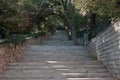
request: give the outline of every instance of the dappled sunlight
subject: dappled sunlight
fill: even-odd
[[[76,80],[83,79],[85,78],[71,78],[68,76],[74,77],[83,76],[85,74],[83,73],[78,72],[80,73],[72,72],[71,71],[75,69],[70,69],[65,65],[64,65],[60,64],[62,65],[58,64],[62,61],[46,61],[49,65],[50,63],[52,67],[56,69],[54,70],[56,70],[61,73],[59,74],[65,77],[65,80],[74,80],[72,79]],[[64,61],[63,60],[63,62],[64,62]],[[71,65],[71,67],[72,67],[72,66]]]
[[[67,80],[103,80],[100,78],[67,78]]]
[[[120,30],[120,21],[116,22],[118,23],[113,24],[113,26],[116,32],[119,32]]]
[[[66,66],[64,65],[53,65],[54,68],[66,68]]]
[[[84,80],[88,79],[88,80],[92,78],[67,78],[67,80],[83,80],[86,79]]]
[[[76,76],[82,75],[84,73],[60,73],[65,76],[69,75]]]
[[[120,1],[116,0],[0,0],[0,60],[0,73],[5,69],[7,70],[0,75],[0,80],[21,80],[19,79],[28,80],[113,80],[111,74],[115,72],[115,77],[118,77],[120,79],[120,50],[120,21],[118,21],[120,16]],[[91,55],[89,50],[87,50],[91,48]],[[20,62],[14,62],[18,60]]]
[[[106,65],[113,74],[113,75],[118,77],[119,79],[120,77],[119,78],[119,73],[120,71],[118,69],[119,69],[120,59],[120,53],[119,55],[120,51],[120,20],[118,21],[115,23],[114,23],[104,30],[98,35],[94,38],[93,39],[89,45],[87,46],[92,49],[93,53],[92,51],[92,55],[94,52],[94,56],[95,54],[97,58],[102,61],[104,65]],[[117,69],[117,72],[116,70]],[[115,73],[117,74],[114,74]]]
[[[67,66],[63,65],[58,64],[58,65],[56,64],[60,62],[58,61],[45,61],[48,63],[52,64],[52,67],[57,68],[67,68],[65,67]]]
[[[59,61],[45,61],[48,63],[53,65],[51,66],[58,69],[55,70],[70,70],[65,68],[68,68],[66,66],[61,64],[60,66]]]
[[[57,69],[55,70],[62,71],[69,71],[71,69]]]
[[[45,61],[48,63],[55,64],[53,63],[58,63],[58,61]]]

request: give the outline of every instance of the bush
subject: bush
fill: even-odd
[[[26,38],[24,35],[14,35],[10,36],[10,38],[8,40],[8,42],[16,44],[23,42],[27,39]]]
[[[35,33],[27,35],[27,37],[32,37],[36,38],[42,36],[46,34],[46,32],[37,32],[39,33]]]
[[[0,35],[2,38],[6,38],[7,36],[7,31],[8,31],[5,26],[0,25]]]
[[[48,32],[42,31],[44,32],[40,32],[31,34],[24,35],[26,34],[16,34],[12,35],[7,39],[4,41],[0,43],[0,45],[9,44],[11,43],[14,44],[24,43],[22,42],[26,41],[27,37],[36,38],[44,35]]]

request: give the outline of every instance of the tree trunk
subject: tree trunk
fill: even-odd
[[[71,29],[73,30],[71,30],[72,32],[72,39],[75,45],[79,44],[77,42],[77,36],[76,31],[74,25]]]
[[[38,23],[41,11],[41,9],[43,5],[46,1],[47,0],[42,0],[41,4],[40,5],[36,15],[33,17],[33,22],[32,20],[33,24],[34,25]]]
[[[70,27],[72,34],[72,39],[75,45],[76,43],[77,45],[77,40],[75,27],[73,25],[75,24],[71,25],[73,24],[69,22],[69,19],[65,11],[65,8],[63,3],[65,2],[62,0],[61,1],[62,7],[62,11],[65,16],[66,19]]]
[[[90,24],[91,36],[94,37],[96,32],[95,33],[96,23],[96,14],[91,11],[90,18]]]
[[[92,12],[91,13],[91,17],[90,15],[91,21],[91,27],[93,30],[96,26],[96,14]]]

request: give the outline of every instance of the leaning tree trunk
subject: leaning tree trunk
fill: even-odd
[[[96,26],[96,14],[95,13],[91,13],[91,20],[92,28],[93,30]]]
[[[37,13],[33,18],[33,24],[37,24],[40,16],[42,6],[45,2],[47,0],[42,0],[42,1],[37,12]]]
[[[72,39],[74,43],[74,44],[78,44],[77,43],[76,31],[74,26],[74,24],[73,26],[71,22],[69,22],[69,20],[68,16],[65,11],[64,1],[62,0],[61,0],[62,10],[63,13],[71,29],[72,35]]]
[[[77,42],[77,36],[76,32],[75,27],[73,27],[71,28],[72,34],[72,40],[73,40],[75,45],[79,44]]]
[[[96,22],[96,14],[94,12],[90,11],[91,15],[90,13],[90,29],[92,33],[92,37],[96,36],[95,35]]]

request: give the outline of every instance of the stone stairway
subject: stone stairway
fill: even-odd
[[[37,45],[30,46],[26,49],[25,53],[20,61],[16,63],[10,63],[9,66],[5,72],[0,75],[0,80],[114,80],[111,76],[107,70],[100,61],[96,60],[94,57],[89,54],[87,48],[85,47],[80,46],[76,46],[71,42],[73,41],[67,41],[67,38],[64,31],[59,31],[61,32],[57,32],[47,41],[43,41],[41,46]]]
[[[45,45],[49,46],[47,45],[52,46],[74,46],[74,43],[72,41],[68,41],[67,34],[63,31],[58,32],[60,31],[56,31],[56,32],[49,40],[45,41],[43,41],[41,45],[44,45],[47,46]]]

